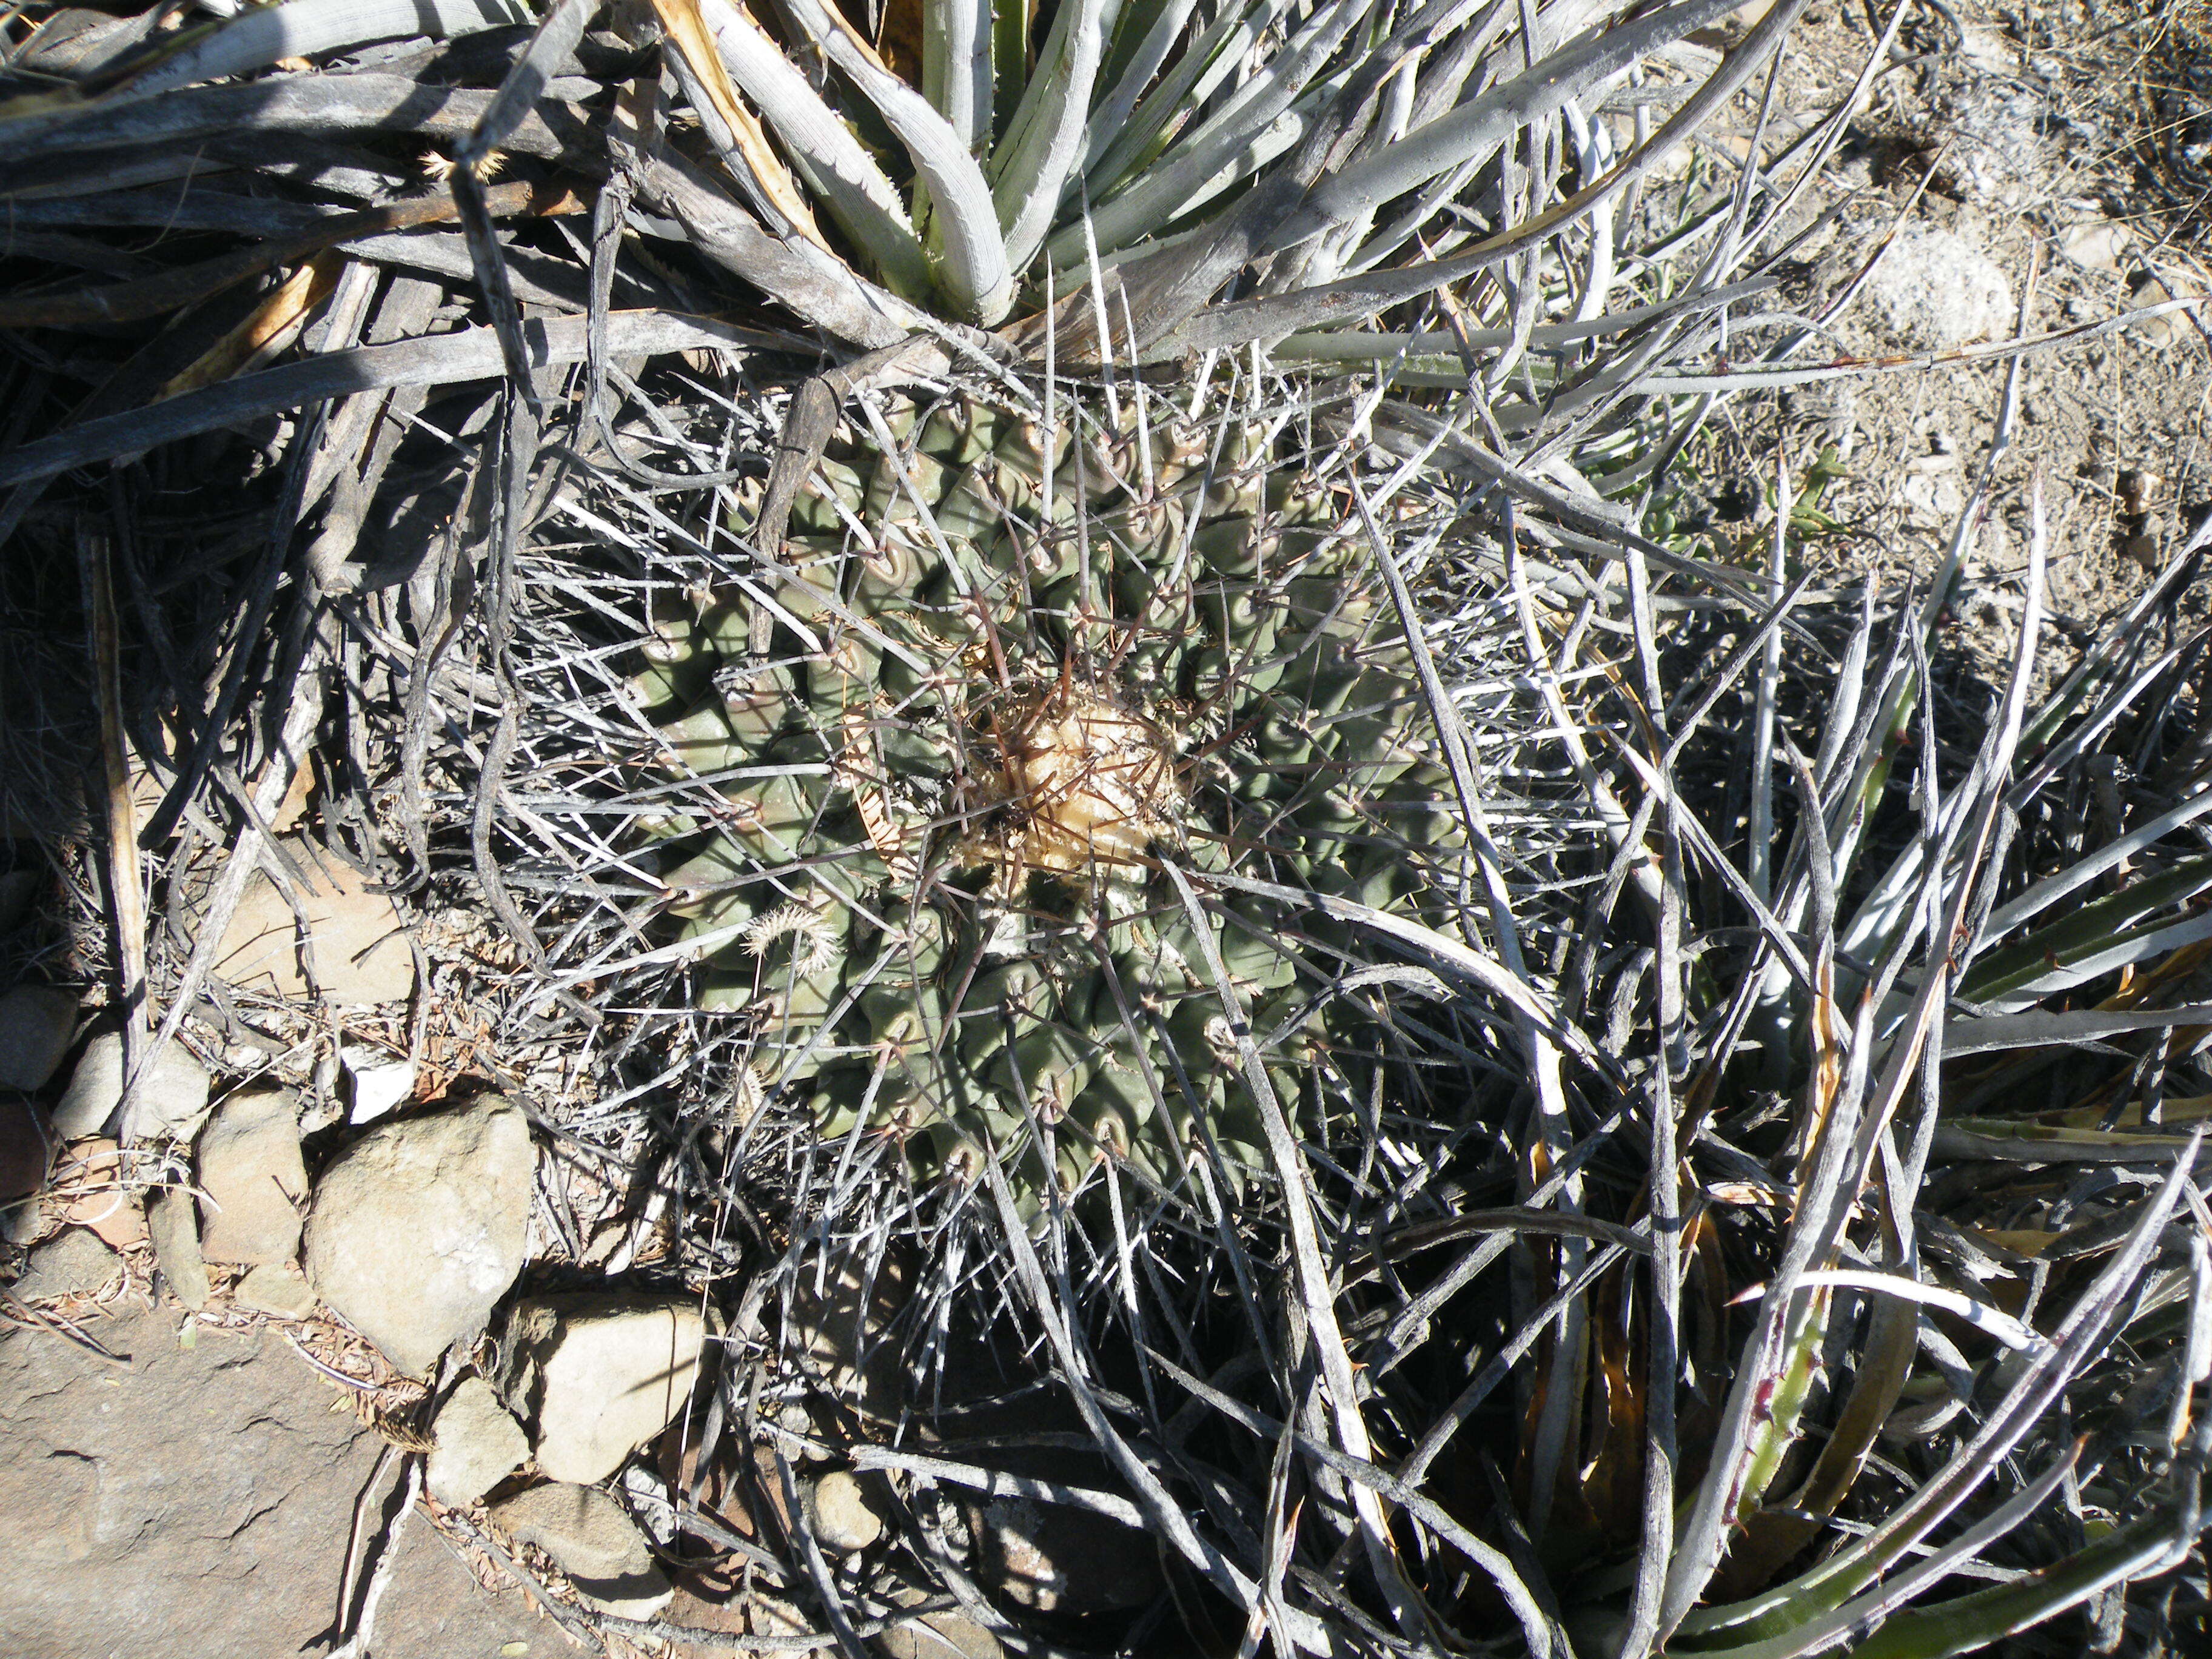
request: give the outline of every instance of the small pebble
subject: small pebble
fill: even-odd
[[[46,1086],[74,1038],[78,1003],[76,994],[42,985],[18,985],[0,996],[0,1089],[34,1091]]]
[[[147,1207],[147,1224],[160,1269],[170,1291],[186,1310],[196,1311],[204,1306],[212,1293],[210,1279],[201,1251],[193,1197],[180,1188],[165,1188],[152,1194]]]
[[[870,1548],[882,1535],[885,1523],[859,1477],[846,1471],[837,1471],[823,1475],[814,1487],[811,1510],[817,1540],[824,1548],[841,1557]]]
[[[2163,350],[2194,331],[2185,312],[2176,311],[2136,321],[2130,325],[2129,332],[2147,349]],[[2152,273],[2141,273],[2130,284],[2131,304],[2138,308],[2159,305],[2176,297],[2166,283]]]
[[[396,1058],[375,1050],[349,1050],[343,1056],[340,1063],[347,1079],[349,1103],[348,1120],[352,1125],[365,1125],[386,1115],[412,1095],[416,1080],[413,1062],[403,1056]]]
[[[16,1295],[26,1301],[62,1297],[94,1295],[111,1283],[124,1267],[122,1258],[91,1231],[72,1226],[33,1251],[27,1271],[13,1287]]]
[[[319,1303],[313,1291],[295,1265],[288,1263],[258,1265],[250,1269],[234,1287],[233,1297],[241,1305],[282,1318],[301,1320],[313,1312]]]

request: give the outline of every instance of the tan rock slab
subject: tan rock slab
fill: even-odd
[[[306,1232],[305,1267],[321,1297],[379,1347],[395,1366],[414,1376],[427,1372],[453,1341],[479,1330],[521,1267],[536,1158],[524,1115],[501,1096],[488,1096],[469,1104],[376,1125],[332,1160],[319,1179]]]
[[[526,1461],[530,1451],[527,1437],[484,1379],[471,1376],[459,1383],[440,1410],[434,1425],[434,1445],[428,1458],[427,1482],[430,1495],[444,1504],[459,1506],[475,1503]]]
[[[246,1307],[281,1318],[295,1320],[305,1318],[313,1312],[319,1302],[311,1285],[296,1266],[290,1263],[265,1264],[252,1267],[240,1279],[231,1292],[235,1301]]]
[[[153,1194],[147,1206],[147,1224],[160,1270],[171,1292],[185,1309],[195,1312],[205,1305],[212,1291],[198,1237],[195,1202],[189,1193],[171,1188]]]
[[[281,844],[306,879],[296,884],[310,939],[317,978],[329,1000],[342,1004],[370,1004],[404,1000],[412,994],[416,975],[413,953],[390,896],[374,890],[368,878],[335,856],[293,840]],[[310,988],[301,963],[293,905],[264,874],[255,876],[222,938],[215,973],[240,988],[288,997],[307,994]]]
[[[260,1089],[241,1091],[222,1103],[201,1133],[198,1146],[198,1180],[203,1193],[201,1249],[207,1261],[252,1266],[291,1261],[298,1248],[302,1227],[299,1207],[308,1185],[300,1151],[295,1095],[287,1089]]]
[[[650,1293],[574,1293],[530,1298],[518,1305],[507,1328],[501,1386],[506,1397],[533,1426],[536,1456],[545,1473],[559,1480],[590,1484],[613,1474],[640,1445],[659,1433],[684,1407],[696,1378],[707,1330],[698,1310],[684,1301]]]
[[[586,1601],[618,1617],[651,1619],[667,1605],[673,1594],[637,1528],[615,1500],[594,1487],[570,1482],[538,1486],[495,1506],[489,1513],[494,1522],[516,1541],[542,1549],[568,1575]]]

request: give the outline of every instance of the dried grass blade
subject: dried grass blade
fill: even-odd
[[[356,349],[257,372],[144,409],[94,420],[0,453],[0,487],[33,479],[335,398],[380,387],[443,385],[498,376],[506,365],[495,331],[486,326],[438,337]],[[775,343],[750,331],[712,319],[656,311],[625,311],[609,314],[609,350],[626,356],[654,356],[702,347],[746,352]],[[586,318],[574,317],[528,322],[523,328],[526,360],[541,366],[581,361],[586,349]]]
[[[1305,1328],[1326,1386],[1340,1442],[1349,1456],[1371,1462],[1372,1450],[1347,1348],[1335,1314],[1335,1293],[1323,1262],[1310,1178],[1304,1159],[1254,1039],[1249,1020],[1220,955],[1215,932],[1188,878],[1173,862],[1162,866],[1174,884],[1237,1045],[1245,1083],[1259,1109],[1268,1151],[1282,1187],[1296,1285],[1304,1310]],[[1353,1493],[1370,1565],[1401,1627],[1411,1636],[1426,1628],[1426,1611],[1398,1563],[1385,1519],[1370,1493],[1363,1489]]]
[[[248,10],[183,43],[131,78],[118,97],[139,98],[184,88],[200,82],[250,74],[289,58],[301,58],[385,40],[425,35],[448,39],[528,21],[528,13],[508,0],[285,0],[281,3]]]

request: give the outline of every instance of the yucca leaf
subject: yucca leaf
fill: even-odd
[[[1686,1613],[1676,1630],[1701,1650],[1721,1644],[1708,1639],[1732,1631],[1731,1659],[1778,1659],[1832,1645],[1842,1632],[1903,1604],[1919,1585],[1911,1570],[1885,1583],[1882,1578],[1994,1472],[2096,1352],[2150,1258],[2166,1223],[2178,1206],[2203,1136],[2200,1130],[2137,1218],[2121,1247],[2079,1298],[2046,1346],[2030,1358],[1984,1425],[1935,1478],[1918,1488],[1873,1533],[1850,1541],[1802,1577],[1748,1601]],[[2014,1525],[2036,1506],[2028,1505],[2009,1521]]]
[[[1166,226],[1274,159],[1297,141],[1317,111],[1322,94],[1308,95],[1310,84],[1369,9],[1370,0],[1334,0],[1302,29],[1291,45],[1216,110],[1119,191],[1093,206],[1091,232],[1102,253],[1119,249]],[[1085,229],[1078,224],[1065,228],[1047,245],[1047,255],[1056,269],[1071,268],[1084,258]],[[1340,85],[1347,70],[1322,84]]]
[[[201,32],[131,78],[118,98],[138,98],[207,81],[252,73],[290,58],[303,58],[385,40],[426,34],[446,38],[532,21],[530,11],[513,0],[283,0],[283,3],[255,8]]]
[[[789,11],[815,45],[876,109],[903,146],[931,195],[930,234],[940,256],[937,284],[958,319],[988,327],[1003,320],[1012,307],[1013,275],[988,184],[980,166],[962,137],[921,94],[890,73],[840,11],[817,0],[787,0]]]
[[[1990,1158],[2054,1164],[2147,1162],[2168,1157],[2189,1146],[2187,1136],[2061,1125],[1975,1115],[1938,1125],[1934,1143],[1947,1157]],[[2205,1115],[2200,1112],[2185,1110],[2177,1114],[2177,1121],[2185,1122]]]
[[[2060,1012],[2033,1010],[2013,1014],[1954,1018],[1946,1024],[1943,1046],[1946,1056],[2050,1046],[2087,1046],[2106,1037],[2146,1030],[2166,1030],[2183,1025],[2212,1024],[2212,1004],[2196,1004],[2162,1009],[2128,1009]],[[2169,1110],[2178,1103],[2169,1100],[2166,1104]]]
[[[1098,84],[1107,89],[1094,102],[1081,167],[1095,190],[1103,191],[1111,181],[1099,175],[1098,161],[1124,133],[1132,112],[1172,52],[1181,44],[1197,0],[1125,0]]]
[[[1723,0],[1679,0],[1677,4],[1594,34],[1547,57],[1520,76],[1426,124],[1367,160],[1344,168],[1318,182],[1297,215],[1271,239],[1269,248],[1280,250],[1364,215],[1450,171],[1494,155],[1520,127],[1558,111],[1564,103],[1627,69],[1661,46],[1717,21],[1733,9]]]
[[[1743,1533],[1731,1544],[1726,1567],[1735,1583],[1763,1584],[1819,1533],[1822,1522],[1848,1494],[1898,1400],[1917,1350],[1918,1315],[1910,1302],[1887,1298],[1875,1305],[1863,1348],[1852,1368],[1851,1389],[1829,1429],[1812,1468],[1796,1491],[1747,1518]]]
[[[1992,912],[1986,925],[1990,937],[1999,938],[2054,903],[2118,867],[2168,834],[2212,811],[2212,789],[2199,793],[2078,860],[2065,870],[2035,884],[2022,894]]]
[[[2112,1585],[2156,1573],[2177,1543],[2177,1524],[2169,1517],[2152,1515],[2130,1522],[2052,1566],[2042,1568],[2014,1582],[1929,1606],[1910,1607],[1890,1617],[1879,1629],[1851,1647],[1852,1659],[1947,1659],[1984,1647],[2005,1636],[2043,1624]],[[2047,1495],[2047,1488],[2037,1488],[2038,1500]]]
[[[1764,1639],[1716,1650],[1733,1659],[1796,1659],[1838,1646],[1846,1634],[1877,1617],[1881,1606],[1894,1606],[1923,1588],[1952,1573],[1955,1561],[1972,1557],[2033,1515],[2063,1483],[2081,1450],[2078,1443],[2020,1492],[1947,1545],[1868,1596]]]
[[[1094,201],[1103,201],[1129,172],[1156,152],[1154,147],[1172,137],[1179,123],[1206,102],[1285,8],[1285,0],[1259,0],[1243,9],[1227,9],[1199,40],[1188,46],[1158,86],[1145,93],[1133,114],[1117,131],[1094,129],[1091,149],[1103,151],[1085,167],[1088,185]],[[1124,88],[1125,92],[1142,91],[1141,88]]]
[[[2039,997],[2212,933],[2212,925],[2203,919],[2174,924],[2144,925],[2149,917],[2192,900],[2212,886],[2212,854],[2180,860],[2170,870],[2131,882],[2124,890],[2093,902],[2010,944],[1984,955],[1961,980],[1958,994],[1970,1001],[1990,1005],[1995,1012],[2011,1012]]]
[[[1007,130],[994,149],[989,171],[999,220],[1005,232],[1008,260],[1016,271],[1025,269],[1051,228],[1067,181],[1080,161],[1094,87],[1120,0],[1063,0],[1056,13],[1035,74],[1030,78]]]
[[[740,99],[723,54],[697,0],[653,0],[654,11],[669,41],[676,46],[668,64],[691,103],[709,140],[722,156],[726,169],[766,225],[785,238],[802,238],[836,259],[813,216],[811,205],[751,110]]]
[[[1997,1308],[1951,1289],[1893,1274],[1859,1269],[1828,1269],[1806,1273],[1798,1280],[1802,1287],[1830,1286],[1879,1292],[1914,1304],[1938,1308],[1975,1327],[2004,1346],[2020,1350],[2038,1351],[2045,1344],[2041,1335]],[[1755,1286],[1738,1295],[1737,1302],[1756,1299],[1764,1294],[1764,1286]]]
[[[778,46],[727,0],[696,0],[698,14],[731,77],[775,131],[785,152],[855,246],[865,252],[889,286],[909,299],[924,298],[931,289],[927,258],[896,191],[840,116],[825,104]],[[663,0],[664,14],[674,0]]]
[[[723,266],[836,337],[871,348],[888,347],[909,337],[922,319],[917,308],[860,276],[842,260],[807,238],[774,235],[732,198],[709,185],[697,169],[676,156],[652,160],[646,167],[643,195],[656,209],[684,226],[703,258]]]
[[[941,113],[972,155],[981,155],[988,145],[993,127],[994,9],[990,0],[923,0],[923,93],[929,103]]]

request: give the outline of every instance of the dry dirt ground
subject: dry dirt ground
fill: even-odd
[[[2160,301],[2212,291],[2203,240],[2212,121],[2212,42],[2195,7],[2130,11],[2063,0],[2030,10],[1993,4],[1923,7],[1908,21],[1832,166],[1826,196],[1801,217],[1821,220],[1795,249],[1784,296],[1800,316],[1819,317],[1863,278],[1862,289],[1804,361],[1957,351],[2011,336],[2064,335]],[[1955,617],[1960,644],[1990,666],[2011,654],[2022,604],[2033,489],[2039,480],[2048,530],[2046,600],[2056,654],[2135,597],[2212,509],[2203,428],[2212,364],[2204,324],[2182,311],[2087,339],[2063,340],[2023,359],[2018,418],[1992,477],[1989,515],[1968,538]],[[1764,557],[1778,466],[1800,489],[1826,449],[1842,470],[1820,502],[1839,527],[1796,550],[1843,587],[1865,569],[1924,583],[1936,568],[1990,454],[2008,373],[2003,360],[1893,369],[1739,399],[1716,423],[1711,447],[1689,457],[1694,485],[1721,503],[1759,502],[1751,517],[1718,526],[1747,561]],[[1887,14],[1856,4],[1810,9],[1780,80],[1778,111],[1816,109],[1856,74]],[[1786,115],[1771,124],[1786,141],[1804,122]]]
[[[1843,149],[1814,230],[1794,252],[1783,302],[1814,316],[1881,259],[1820,355],[1878,357],[2075,329],[2157,298],[2212,290],[2212,267],[2200,254],[2212,166],[2212,41],[2189,9],[2129,15],[2065,0],[2031,10],[1930,3],[1908,24]],[[258,1317],[179,1343],[179,1320],[124,1289],[95,1328],[114,1364],[23,1322],[0,1330],[0,1652],[64,1659],[127,1652],[140,1659],[323,1653],[370,1589],[349,1567],[396,1497],[389,1445]],[[1995,678],[2022,611],[2032,486],[2039,476],[2048,523],[2048,596],[2058,651],[2138,592],[2212,507],[2203,439],[2212,356],[2202,325],[2182,313],[2028,357],[2012,446],[1997,461],[1988,519],[1968,542],[1956,642]],[[1795,490],[1828,448],[1840,471],[1819,503],[1836,527],[1797,549],[1838,589],[1932,573],[1989,454],[2008,369],[1996,362],[1869,374],[1737,401],[1684,459],[1680,514],[1709,552],[1763,560],[1778,469]],[[520,1589],[485,1590],[498,1573],[418,1519],[393,1557],[369,1654],[462,1659],[568,1651]],[[1852,80],[1886,17],[1856,4],[1815,7],[1782,74],[1769,156]]]

